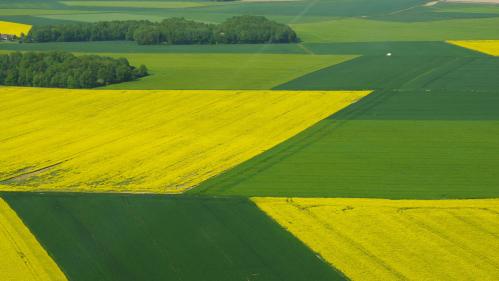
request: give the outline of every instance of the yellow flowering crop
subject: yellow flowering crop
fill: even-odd
[[[38,281],[53,280],[67,280],[65,276],[59,268],[16,214],[8,205],[4,200],[0,198],[0,280]]]
[[[310,92],[288,91],[171,91],[157,90],[141,91],[119,90],[72,90],[5,87],[0,90],[0,190],[89,191],[169,193],[182,192],[211,177],[216,175],[273,147],[332,114],[367,95],[369,91],[334,92],[320,91]]]
[[[0,21],[0,34],[4,34],[20,36],[22,34],[20,33],[28,34],[28,33],[31,29],[31,25],[16,23],[12,22]]]
[[[494,56],[499,56],[499,40],[454,40],[452,41],[447,41],[448,43],[456,45],[462,47],[477,51]]]
[[[254,202],[271,217],[352,280],[496,280],[499,275],[499,200],[411,200],[353,199],[253,198]]]

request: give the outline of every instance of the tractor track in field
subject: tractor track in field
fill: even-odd
[[[19,181],[25,180],[50,170],[69,160],[64,160],[51,165],[47,166],[28,172],[17,175],[1,180],[0,179],[0,184],[6,184],[14,182]]]

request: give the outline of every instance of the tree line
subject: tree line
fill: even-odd
[[[48,52],[44,53],[30,52],[23,53],[19,52],[16,52],[4,55],[0,55],[0,85],[42,87],[67,88],[92,88],[117,83],[134,80],[148,75],[148,70],[143,64],[138,68],[131,66],[126,58],[115,58],[92,55],[76,56],[67,52]]]
[[[287,25],[275,22],[262,16],[237,16],[228,19],[220,24],[211,24],[193,21],[182,18],[171,18],[158,22],[143,20],[109,21],[104,22],[49,25],[37,25],[32,28],[28,35],[22,36],[21,42],[63,42],[127,40],[134,41],[141,45],[158,44],[215,44],[290,43],[300,41],[295,32]]]

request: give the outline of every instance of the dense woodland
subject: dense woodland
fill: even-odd
[[[74,88],[92,88],[120,82],[130,81],[148,75],[147,68],[142,64],[138,69],[130,65],[127,59],[123,58],[116,59],[114,58],[91,55],[83,56],[76,56],[70,53],[64,52],[56,52],[42,53],[28,52],[26,53],[17,52],[5,55],[0,55],[0,85],[43,87]]]
[[[295,32],[287,25],[278,23],[261,16],[240,16],[231,18],[220,24],[210,24],[188,20],[183,18],[171,18],[158,22],[154,22],[143,20],[139,21],[135,20],[67,24],[34,26],[28,35],[21,38],[21,42],[62,42],[126,40],[135,41],[140,45],[157,44],[214,44],[265,43],[285,43],[298,42],[299,40]]]

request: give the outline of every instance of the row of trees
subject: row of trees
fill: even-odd
[[[25,42],[64,42],[130,40],[142,45],[151,44],[224,44],[253,43],[285,43],[298,42],[299,40],[295,32],[287,25],[278,23],[261,16],[239,16],[231,18],[220,24],[210,24],[192,21],[182,18],[171,18],[158,22],[130,20],[126,21],[116,21],[89,23],[83,23],[34,26],[28,35],[20,39]]]
[[[29,52],[25,53],[17,52],[5,55],[0,55],[0,85],[43,87],[72,88],[92,88],[120,82],[130,81],[148,75],[147,69],[143,64],[138,68],[130,65],[127,59],[123,58],[116,59],[114,58],[91,55],[83,56],[76,56],[70,53],[64,52],[55,52],[41,53]]]

